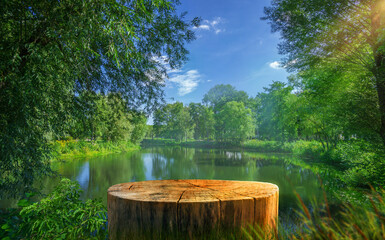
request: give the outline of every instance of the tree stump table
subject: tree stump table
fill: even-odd
[[[278,207],[278,187],[273,184],[260,182],[215,180],[156,180],[150,181],[124,183],[111,186],[108,190],[108,230],[110,239],[169,239],[174,237],[178,239],[189,239],[201,238],[213,234],[225,234],[224,232],[251,225],[264,231],[276,231],[277,227]]]

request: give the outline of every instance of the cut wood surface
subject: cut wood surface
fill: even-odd
[[[227,229],[237,228],[251,224],[260,227],[265,231],[274,231],[277,227],[276,222],[278,215],[278,187],[273,184],[260,182],[216,180],[156,180],[148,181],[117,184],[108,189],[108,229],[110,239],[149,239],[170,238],[167,236],[174,236],[178,238],[200,238],[206,234]]]

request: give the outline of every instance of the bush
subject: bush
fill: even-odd
[[[318,158],[324,154],[324,150],[321,143],[316,141],[303,141],[302,140],[298,141],[285,143],[285,147],[286,149],[290,149],[293,154],[300,156],[314,158]]]
[[[290,152],[290,149],[287,148],[284,143],[276,141],[268,141],[254,140],[250,140],[243,143],[243,147],[246,149],[250,149],[259,151],[264,152]]]
[[[6,232],[5,239],[18,239],[22,238],[27,239],[105,239],[107,235],[106,221],[107,222],[106,210],[101,201],[91,200],[83,202],[79,199],[81,191],[78,182],[73,182],[68,179],[62,179],[54,191],[40,201],[35,203],[31,204],[26,200],[21,200],[18,205],[23,207],[19,212],[15,212],[15,209],[8,211],[9,215],[1,228]]]
[[[347,142],[341,143],[333,150],[332,155],[334,160],[339,162],[344,167],[345,171],[342,180],[351,186],[360,187],[369,187],[369,185],[378,186],[384,186],[385,182],[385,152],[381,145],[372,144],[368,142],[355,140]]]

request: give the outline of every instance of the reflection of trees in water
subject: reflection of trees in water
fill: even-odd
[[[106,191],[110,186],[118,183],[154,179],[184,179],[188,178],[236,180],[271,182],[278,185],[280,189],[280,213],[281,217],[292,214],[294,209],[298,209],[297,201],[293,191],[296,190],[308,205],[313,197],[320,199],[322,195],[317,177],[313,174],[313,170],[300,165],[300,161],[287,154],[266,154],[262,153],[212,149],[201,149],[178,147],[157,147],[153,148],[146,148],[136,152],[95,157],[91,159],[77,160],[60,165],[59,170],[64,176],[76,180],[80,173],[81,168],[88,160],[89,168],[89,178],[87,182],[85,198],[101,197],[106,201]],[[318,170],[319,173],[329,174],[323,170]],[[52,181],[47,181],[47,185],[54,185]]]
[[[152,176],[156,179],[174,179],[193,178],[197,178],[197,168],[196,164],[192,161],[195,153],[195,149],[191,148],[173,147],[166,147],[164,148],[160,148],[152,149]]]
[[[62,164],[62,166],[58,168],[58,172],[64,177],[70,178],[72,180],[77,180],[82,173],[81,171],[86,164],[89,164],[88,171],[88,180],[84,179],[83,180],[88,186],[82,185],[82,189],[84,192],[82,196],[84,199],[93,198],[102,198],[106,203],[106,197],[107,189],[112,185],[125,182],[145,180],[145,167],[141,157],[141,152],[130,152],[132,153],[115,154],[100,156],[89,159],[83,159],[75,160]],[[45,189],[52,189],[57,183],[50,178],[45,180]]]

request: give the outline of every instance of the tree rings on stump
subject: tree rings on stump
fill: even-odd
[[[200,238],[211,235],[221,235],[230,230],[239,229],[250,225],[265,232],[276,232],[277,228],[278,206],[278,186],[269,183],[245,181],[209,180],[157,180],[117,184],[108,189],[108,230],[110,239],[169,239],[174,237],[177,239]]]

